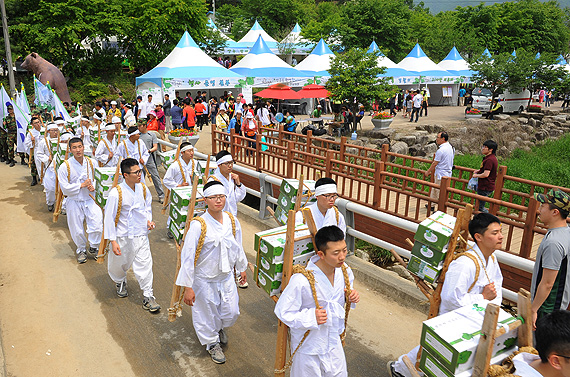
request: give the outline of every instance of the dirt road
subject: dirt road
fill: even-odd
[[[276,319],[273,313],[274,304],[263,291],[252,284],[249,271],[250,288],[239,292],[241,315],[236,325],[228,330],[230,341],[226,352],[227,364],[215,366],[199,342],[192,327],[190,310],[185,306],[183,316],[173,323],[168,322],[166,310],[169,304],[176,258],[174,243],[166,238],[165,216],[161,215],[158,202],[154,202],[152,211],[159,228],[150,234],[154,263],[154,289],[157,300],[164,310],[154,316],[141,308],[142,295],[131,272],[128,277],[129,298],[117,299],[114,285],[108,276],[105,264],[100,265],[90,259],[86,264],[78,265],[75,260],[73,244],[67,230],[66,217],[61,215],[58,223],[53,223],[45,205],[45,197],[40,186],[30,187],[29,169],[18,164],[14,169],[0,163],[0,211],[3,225],[0,229],[1,250],[0,275],[0,333],[4,351],[7,377],[59,376],[272,376],[275,350]],[[362,301],[350,315],[346,351],[350,376],[386,376],[386,361],[408,350],[418,342],[423,314],[402,307],[356,282],[356,287],[361,293]],[[261,230],[258,224],[240,213],[238,217],[242,223],[245,249],[250,261],[254,261],[253,234]]]

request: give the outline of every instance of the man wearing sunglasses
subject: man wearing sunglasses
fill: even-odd
[[[317,231],[323,227],[333,225],[338,226],[346,236],[346,223],[343,215],[338,210],[335,205],[335,201],[338,197],[337,192],[337,186],[335,181],[330,178],[320,178],[315,185],[315,194],[317,201],[305,208],[309,208],[317,229]],[[295,222],[297,223],[306,223],[304,216],[304,211],[300,211],[296,213]]]
[[[153,295],[153,265],[148,236],[149,231],[155,228],[155,224],[152,220],[152,196],[149,189],[141,182],[142,171],[137,160],[128,157],[120,163],[121,171],[124,181],[110,191],[105,207],[104,226],[104,237],[110,241],[112,250],[108,259],[108,272],[111,279],[115,282],[118,296],[122,298],[127,297],[127,271],[132,267],[135,276],[143,293],[142,308],[153,313],[161,309]]]

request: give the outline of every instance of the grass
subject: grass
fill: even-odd
[[[390,251],[386,249],[376,246],[360,239],[355,239],[355,245],[356,249],[364,250],[370,257],[370,261],[374,264],[381,267],[386,267],[394,264],[393,257]]]

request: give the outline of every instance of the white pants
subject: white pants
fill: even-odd
[[[202,345],[211,345],[219,342],[219,335],[218,333],[221,329],[230,327],[235,323],[239,315],[239,298],[233,273],[229,273],[216,281],[205,281],[198,278],[195,279],[193,288],[195,295],[195,302],[192,308],[192,317],[194,328],[199,340]]]
[[[345,356],[344,351],[341,344],[341,346],[334,348],[328,353],[324,355],[310,355],[299,353],[295,354],[291,368],[290,377],[302,377],[306,376],[317,377],[344,377],[348,376]]]
[[[153,297],[153,287],[152,289],[153,280],[152,264],[153,264],[148,237],[147,235],[135,237],[131,239],[127,237],[117,237],[116,241],[120,245],[121,253],[119,257],[112,252],[112,246],[109,244],[108,271],[109,275],[115,283],[120,283],[126,280],[128,270],[132,267],[134,274],[145,297]]]
[[[47,205],[51,205],[55,204],[55,173],[50,169],[49,169],[45,172],[44,176],[43,181],[44,190],[46,195],[46,203]]]
[[[90,199],[86,201],[78,201],[69,199],[66,206],[67,216],[67,223],[73,240],[77,248],[76,253],[86,251],[87,241],[85,235],[83,223],[86,222],[86,231],[90,246],[96,248],[99,246],[101,239],[102,226],[103,218],[101,209],[94,201]]]
[[[403,361],[403,355],[402,354],[394,364],[394,370],[399,373],[405,377],[412,377],[412,375],[411,374],[406,366]],[[410,351],[407,355],[413,365],[415,365],[417,361],[417,354],[420,346],[416,346],[415,348]],[[421,375],[423,375],[423,373],[419,371],[417,372]]]

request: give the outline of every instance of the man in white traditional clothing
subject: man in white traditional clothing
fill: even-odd
[[[81,264],[87,261],[87,240],[90,245],[89,251],[95,259],[101,239],[102,223],[103,219],[101,209],[90,196],[95,192],[94,181],[94,162],[88,157],[84,156],[83,141],[77,136],[68,141],[68,149],[74,155],[61,164],[57,172],[59,185],[63,193],[68,199],[66,205],[68,226],[73,240],[77,247],[76,252],[77,262]]]
[[[222,150],[216,154],[216,158],[217,168],[212,175],[210,175],[209,180],[219,181],[226,188],[226,200],[224,210],[229,212],[236,216],[237,216],[237,203],[243,200],[246,195],[246,188],[241,184],[239,175],[232,172],[234,161],[231,153],[225,150]]]
[[[205,346],[214,362],[220,364],[226,361],[221,345],[227,344],[228,338],[225,330],[236,322],[239,315],[239,298],[234,277],[234,269],[239,273],[242,284],[246,282],[247,259],[242,245],[242,232],[240,222],[230,212],[224,211],[226,196],[226,189],[220,182],[212,181],[204,185],[204,195],[207,206],[207,211],[191,222],[185,238],[181,254],[181,266],[175,283],[184,288],[184,302],[192,307],[192,321],[200,343]],[[201,237],[205,237],[201,250],[197,249]],[[205,234],[202,234],[202,226],[206,227]]]
[[[317,201],[314,203],[307,206],[310,210],[317,230],[325,226],[336,225],[346,234],[346,223],[344,217],[339,211],[335,205],[335,201],[338,197],[337,192],[337,186],[335,181],[330,178],[320,178],[315,184],[315,194]],[[295,223],[306,223],[303,211],[298,211],[295,216]]]
[[[123,160],[127,158],[133,158],[139,162],[139,167],[143,170],[150,156],[145,144],[139,140],[140,132],[136,126],[129,127],[127,133],[128,139],[126,140],[119,141],[116,153]],[[145,183],[144,175],[141,178],[141,182]]]
[[[119,133],[122,127],[121,117],[114,116],[111,118],[111,122],[115,127],[116,132]]]
[[[56,195],[56,177],[54,156],[57,152],[57,146],[52,146],[52,143],[56,143],[59,139],[59,129],[55,123],[48,123],[46,129],[46,134],[37,145],[37,151],[35,150],[37,161],[40,165],[39,171],[46,196],[46,202],[49,213],[54,210]]]
[[[121,171],[124,181],[110,191],[105,207],[104,226],[104,235],[110,242],[112,251],[108,258],[108,272],[111,279],[115,282],[118,296],[122,298],[128,296],[127,287],[127,271],[132,267],[135,276],[143,293],[143,308],[153,313],[158,311],[161,307],[157,303],[153,294],[153,273],[152,269],[153,263],[148,236],[148,232],[154,228],[155,224],[152,220],[152,196],[149,189],[141,182],[142,171],[136,159],[128,158],[121,162]]]
[[[116,167],[119,157],[116,152],[118,145],[118,141],[115,135],[116,128],[113,124],[109,124],[102,128],[100,132],[105,132],[105,133],[99,142],[97,148],[95,152],[95,159],[97,160],[100,167]]]
[[[30,156],[30,163],[35,165],[35,176],[34,174],[34,170],[32,167],[32,181],[31,186],[35,186],[41,178],[42,171],[41,170],[41,163],[37,157],[39,145],[42,142],[43,136],[41,133],[41,122],[39,117],[33,116],[30,121],[32,129],[27,131],[24,143],[25,148],[27,152]]]
[[[84,145],[84,148],[89,149],[91,150],[93,147],[91,142],[89,130],[90,126],[91,126],[90,121],[88,116],[81,116],[80,125],[76,133],[76,136],[80,137],[83,141]]]
[[[317,308],[313,297],[311,283],[301,272],[293,274],[287,286],[280,296],[275,308],[275,315],[290,328],[291,339],[290,350],[297,349],[306,332],[310,331],[307,337],[300,346],[293,358],[290,377],[318,376],[337,377],[347,376],[347,367],[341,337],[345,330],[345,291],[351,290],[348,299],[352,306],[360,301],[359,293],[353,289],[354,276],[350,267],[344,264],[347,252],[344,232],[336,225],[322,227],[315,235],[315,246],[318,254],[311,258],[306,269],[313,274],[315,280],[314,289],[316,290],[319,307]],[[345,273],[351,286],[345,287]]]
[[[216,158],[217,168],[209,178],[209,181],[217,181],[223,184],[223,185],[226,190],[226,201],[224,210],[232,213],[232,215],[237,216],[237,203],[243,200],[246,195],[246,188],[242,185],[238,174],[232,172],[234,162],[231,153],[225,150],[223,150],[217,153]],[[238,287],[244,289],[248,287],[248,283],[244,282],[242,283],[236,273],[236,280]]]
[[[192,186],[193,176],[194,173],[198,174],[197,166],[197,162],[193,159],[194,155],[194,148],[190,142],[183,142],[180,146],[179,158],[172,163],[167,170],[163,180],[163,184],[169,191],[177,187]],[[172,239],[173,237],[172,233],[168,230],[167,233],[168,238]],[[170,224],[170,216],[167,219],[167,228]]]
[[[99,112],[94,112],[93,116],[94,126],[99,132],[99,130],[102,131],[104,130],[102,129],[105,125],[105,121],[104,123],[103,121],[105,118],[103,114]]]
[[[451,262],[445,277],[441,294],[441,301],[439,309],[439,315],[444,314],[462,307],[478,303],[482,306],[492,303],[501,306],[502,298],[502,287],[503,277],[497,260],[494,254],[495,250],[500,249],[503,239],[500,220],[495,216],[488,213],[479,213],[473,217],[469,224],[469,232],[475,243],[473,247],[468,249],[465,253],[471,255],[458,258]],[[403,355],[394,362],[389,362],[387,367],[391,377],[412,377],[403,360]],[[418,346],[407,354],[414,366],[417,360]],[[477,266],[480,271],[477,276]]]
[[[570,377],[570,311],[564,310],[557,310],[539,319],[536,324],[536,330],[534,334],[535,342],[535,347],[538,352],[538,355],[522,352],[516,355],[512,360],[515,368],[514,375],[528,377]]]

